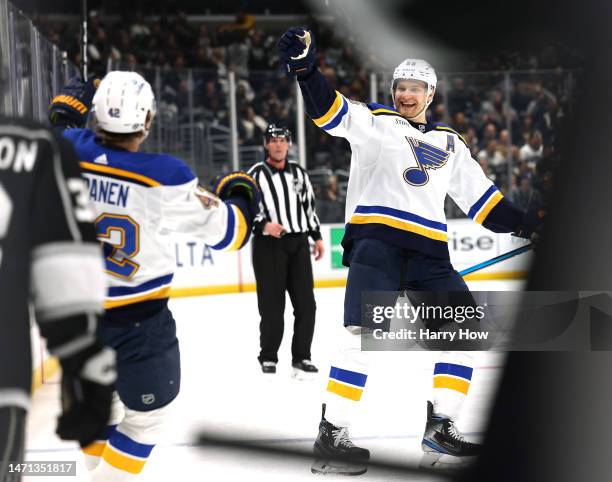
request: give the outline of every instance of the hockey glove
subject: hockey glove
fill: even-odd
[[[315,56],[316,52],[314,38],[311,33],[304,27],[292,27],[283,34],[278,42],[277,47],[280,57],[285,64],[288,74],[293,75],[305,76],[311,72],[316,68],[316,60]]]
[[[524,213],[521,223],[513,234],[515,236],[531,240],[534,244],[538,242],[542,232],[543,226],[543,220],[546,215],[545,211],[541,209],[530,209]]]
[[[57,434],[64,440],[76,440],[80,443],[81,447],[85,447],[101,437],[110,419],[112,395],[116,378],[115,351],[96,343],[78,353],[60,360],[62,369],[61,396],[62,412],[58,420]]]
[[[213,189],[215,194],[224,201],[234,197],[242,198],[247,203],[249,212],[252,220],[259,213],[259,206],[261,199],[261,194],[257,182],[248,173],[241,171],[236,171],[224,176],[220,176],[215,180]]]
[[[62,124],[66,127],[77,128],[81,128],[86,125],[93,98],[100,81],[99,79],[91,79],[84,83],[78,75],[71,78],[58,94],[52,100],[49,112],[49,119],[52,125]]]

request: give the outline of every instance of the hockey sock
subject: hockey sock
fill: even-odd
[[[361,352],[359,335],[343,330],[343,334],[339,337],[340,347],[339,354],[336,359],[332,361],[325,396],[326,409],[325,418],[331,423],[340,427],[349,427],[353,411],[360,400],[366,385],[369,361],[368,352]]]
[[[92,482],[122,482],[136,479],[144,467],[149,456],[161,434],[164,420],[168,406],[146,412],[136,411],[126,408],[124,420],[117,426],[115,431],[109,438],[102,453],[100,462],[92,474]]]
[[[465,401],[470,386],[473,370],[473,356],[465,352],[443,352],[434,367],[433,384],[433,397],[434,413],[446,415],[455,421],[459,415]]]
[[[102,437],[91,444],[82,448],[82,453],[83,451],[85,465],[89,471],[93,471],[97,467],[107,442],[110,437],[115,431],[117,425],[108,425]]]

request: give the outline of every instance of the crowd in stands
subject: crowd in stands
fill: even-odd
[[[145,18],[141,13],[111,22],[93,10],[89,17],[89,66],[95,72],[104,73],[108,65],[141,71],[151,82],[157,73],[162,79],[155,86],[162,113],[184,123],[188,118],[213,125],[229,126],[229,117],[227,72],[236,72],[239,140],[240,146],[260,146],[268,123],[284,124],[295,134],[296,93],[294,84],[282,73],[274,45],[280,33],[260,30],[251,14],[239,13],[234,21],[214,28],[206,23],[192,23],[184,12],[153,19]],[[556,163],[556,149],[559,123],[567,116],[572,92],[572,77],[560,69],[563,59],[556,47],[534,54],[501,53],[490,59],[482,58],[468,68],[496,71],[488,74],[440,75],[436,96],[430,108],[430,121],[448,124],[463,136],[472,154],[484,171],[509,198],[525,209],[543,204],[550,187],[552,172]],[[347,97],[366,101],[370,99],[369,72],[390,72],[392,66],[382,66],[372,52],[357,56],[349,35],[309,19],[317,40],[319,67],[336,88]],[[317,186],[318,198],[329,206],[329,219],[342,220],[342,205],[350,156],[348,145],[344,140],[331,137],[315,127],[311,122],[306,125],[308,167],[324,174]],[[78,31],[65,24],[55,24],[39,17],[38,24],[44,34],[67,51],[75,63],[80,63]],[[512,74],[508,86],[503,72],[508,69],[550,69],[545,73],[528,73]],[[447,207],[451,216],[461,215],[456,206],[449,202]],[[382,85],[379,91],[384,98],[389,85]]]

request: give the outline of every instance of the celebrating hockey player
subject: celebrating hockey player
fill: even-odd
[[[350,143],[352,155],[346,205],[346,232],[343,240],[344,264],[349,267],[344,308],[344,324],[347,329],[346,339],[339,342],[345,347],[331,367],[322,417],[314,453],[322,457],[363,461],[369,459],[369,451],[352,443],[347,432],[352,410],[362,396],[368,376],[366,355],[354,341],[361,330],[360,300],[363,291],[396,291],[463,292],[473,300],[464,281],[450,264],[444,203],[447,194],[476,222],[495,232],[512,232],[528,239],[540,222],[535,213],[524,213],[508,202],[471,157],[463,138],[449,127],[426,122],[426,112],[435,95],[436,75],[431,65],[420,59],[407,59],[394,70],[391,92],[394,105],[366,104],[347,99],[332,88],[315,64],[315,40],[310,32],[300,27],[292,27],[278,41],[278,50],[289,74],[297,76],[307,112],[317,126],[332,135],[346,138]],[[427,403],[427,419],[422,445],[425,463],[430,466],[456,463],[478,454],[480,446],[464,439],[454,424],[468,392],[473,370],[468,352],[444,352],[435,366],[433,401]],[[325,472],[331,469],[329,464],[314,465],[312,471]],[[347,466],[345,474],[364,472],[361,468]]]
[[[169,405],[178,394],[180,385],[179,349],[174,319],[167,305],[175,264],[169,236],[173,232],[188,233],[201,239],[214,249],[239,249],[247,242],[260,197],[256,182],[244,172],[235,172],[217,180],[214,194],[199,187],[196,177],[183,162],[169,155],[138,152],[150,130],[155,114],[155,100],[150,84],[137,73],[114,71],[104,77],[96,91],[94,82],[71,81],[53,101],[50,112],[51,121],[75,147],[88,183],[89,198],[95,203],[97,235],[103,246],[109,286],[105,304],[107,310],[99,331],[103,341],[117,350],[116,409],[104,438],[83,449],[94,481],[129,481],[140,472],[158,439]],[[94,116],[95,132],[84,128],[90,106]]]
[[[87,201],[87,185],[83,179],[72,145],[35,121],[0,117],[0,143],[2,147],[2,161],[0,168],[0,452],[0,480],[18,482],[22,478],[8,464],[24,461],[25,417],[29,407],[32,374],[29,303],[33,305],[36,320],[44,337],[50,354],[58,358],[62,369],[61,392],[62,411],[58,421],[57,432],[62,439],[75,440],[86,447],[103,434],[110,416],[113,385],[116,377],[114,350],[102,345],[96,337],[96,327],[103,310],[103,302],[106,289],[102,267],[102,252],[96,240],[93,210]]]

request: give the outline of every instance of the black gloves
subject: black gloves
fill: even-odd
[[[115,351],[108,347],[104,347],[96,342],[78,353],[60,360],[62,369],[61,394],[62,412],[58,421],[57,433],[61,439],[79,441],[81,447],[87,446],[102,436],[110,417],[112,394],[116,377]]]
[[[80,128],[85,127],[95,92],[100,82],[100,79],[91,79],[84,83],[78,75],[71,78],[68,82],[52,100],[49,112],[49,119],[52,125],[62,123],[67,127],[75,127]]]
[[[283,34],[279,40],[277,46],[280,57],[285,64],[289,75],[294,75],[305,76],[311,72],[316,68],[315,45],[314,38],[311,33],[304,27],[292,27]]]
[[[261,194],[256,181],[248,174],[242,171],[236,171],[221,177],[215,178],[213,190],[215,194],[222,200],[228,200],[232,197],[238,197],[247,202],[249,213],[253,220],[259,211],[259,206],[261,199]]]

